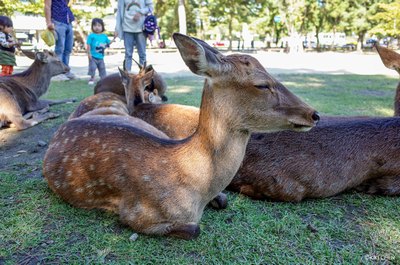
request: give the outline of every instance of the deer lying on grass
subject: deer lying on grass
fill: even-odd
[[[223,55],[202,41],[175,32],[173,37],[183,59],[192,72],[206,77],[203,93],[197,130],[192,136],[179,141],[157,138],[132,125],[119,123],[108,116],[87,116],[70,120],[61,126],[53,138],[44,159],[43,173],[51,189],[66,201],[75,206],[85,208],[100,208],[118,213],[122,222],[127,224],[136,231],[147,234],[173,236],[186,239],[196,238],[200,232],[198,223],[207,204],[218,195],[230,182],[241,163],[251,132],[274,131],[288,129],[299,131],[308,131],[320,119],[315,110],[304,103],[268,74],[262,66],[255,58],[245,55]]]
[[[147,94],[147,99],[145,93],[145,87],[149,85],[152,81],[154,72],[153,69],[142,70],[137,74],[131,74],[126,71],[119,69],[120,73],[120,81],[123,86],[125,91],[123,96],[110,92],[103,92],[89,96],[82,101],[70,116],[69,119],[77,118],[89,112],[91,116],[93,110],[97,111],[93,112],[99,115],[101,111],[104,114],[118,114],[113,111],[117,111],[121,115],[129,115],[133,113],[136,105],[140,103],[152,101],[157,97],[152,92]],[[96,110],[100,108],[104,110]]]
[[[124,86],[121,81],[120,74],[116,73],[107,76],[99,81],[94,88],[94,95],[103,92],[111,92],[119,95],[125,97],[125,91]],[[155,71],[151,65],[147,66],[145,65],[143,66],[135,61],[139,68],[139,72],[147,71],[152,70],[154,71],[153,76],[151,83],[146,86],[145,90],[148,94],[152,92],[158,96],[164,101],[169,100],[165,94],[167,89],[167,85],[162,76]]]
[[[38,98],[47,92],[52,76],[67,72],[70,68],[63,64],[54,53],[46,51],[35,53],[24,51],[26,55],[34,60],[33,64],[25,71],[10,76],[0,77],[0,128],[11,123],[11,126],[15,126],[17,130],[23,130],[35,125],[47,119],[59,116],[52,113],[45,113],[51,105],[73,101],[73,99],[56,101],[44,100]],[[28,120],[29,115],[34,117]],[[33,114],[27,112],[37,112]]]
[[[255,199],[270,199],[284,201],[300,201],[306,198],[321,198],[335,195],[346,190],[354,188],[359,191],[373,194],[394,195],[400,195],[400,118],[358,117],[348,117],[322,117],[318,125],[307,133],[301,134],[291,132],[267,133],[253,134],[249,141],[242,165],[227,189],[239,192]],[[184,106],[143,104],[136,110],[134,115],[153,125],[167,134],[171,138],[180,139],[192,134],[195,130],[198,119],[198,109]],[[396,70],[400,69],[400,56],[393,51],[382,47],[377,47],[382,60],[387,67]],[[398,115],[399,97],[399,85],[396,92],[395,105],[395,114]]]

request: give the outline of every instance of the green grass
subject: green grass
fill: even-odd
[[[200,223],[202,232],[199,238],[193,241],[185,241],[169,238],[140,235],[133,243],[128,238],[134,232],[119,223],[117,216],[97,210],[90,211],[71,207],[53,194],[41,176],[41,159],[12,165],[0,171],[0,264],[32,264],[37,263],[54,264],[255,264],[377,264],[400,263],[400,198],[372,196],[355,193],[350,193],[327,199],[309,200],[299,203],[280,203],[264,201],[253,201],[241,195],[228,193],[229,206],[226,210],[218,211],[207,208]],[[275,76],[292,91],[324,114],[347,115],[370,115],[389,116],[393,114],[393,100],[397,79],[381,76],[333,75],[281,75]],[[201,96],[202,78],[167,79],[169,102],[199,106]],[[46,98],[56,99],[74,97],[80,100],[93,92],[84,81],[53,82]],[[78,103],[53,106],[51,110],[61,114],[61,118],[48,121],[39,126],[56,129],[67,117]]]

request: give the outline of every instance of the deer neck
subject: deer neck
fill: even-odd
[[[206,157],[210,158],[209,163],[209,179],[203,178],[203,182],[201,186],[204,188],[205,197],[211,200],[230,183],[234,175],[237,171],[244,157],[246,146],[250,136],[249,131],[244,131],[239,128],[235,128],[235,118],[229,106],[219,104],[219,100],[222,95],[218,95],[218,91],[215,91],[206,80],[204,87],[201,106],[200,109],[199,124],[196,132],[191,139],[191,146],[197,150],[192,150],[193,153],[200,150],[205,153]]]
[[[42,96],[47,90],[50,84],[51,79],[51,75],[49,70],[47,67],[39,66],[40,62],[35,61],[28,69],[18,76],[23,78],[19,79],[24,83],[24,85],[34,92],[38,97]]]

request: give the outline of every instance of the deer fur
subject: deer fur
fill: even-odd
[[[103,92],[111,92],[119,95],[125,97],[125,91],[123,83],[122,85],[121,79],[119,73],[115,73],[107,76],[102,79],[98,82],[94,88],[94,95]],[[154,71],[153,76],[151,83],[146,86],[145,90],[148,94],[152,92],[162,99],[160,100],[166,102],[168,99],[166,95],[165,96],[167,89],[167,85],[162,76],[155,71],[151,65],[143,66],[138,63],[137,64],[139,68],[139,72],[152,70]],[[159,100],[156,97],[155,100]]]
[[[47,113],[41,114],[51,105],[73,101],[73,99],[56,101],[44,100],[38,98],[47,92],[52,76],[67,72],[70,68],[63,64],[55,54],[47,51],[35,53],[24,51],[25,54],[34,59],[33,63],[26,71],[9,76],[0,77],[0,128],[11,123],[18,130],[24,130],[41,122],[44,120],[58,116],[51,113]],[[30,112],[38,112],[33,114],[33,118],[28,120],[23,115]]]
[[[139,233],[173,236],[191,240],[200,234],[199,222],[205,206],[221,192],[230,182],[239,167],[244,155],[247,143],[251,132],[262,132],[289,129],[300,131],[306,131],[313,127],[319,118],[315,110],[303,102],[270,76],[256,59],[250,56],[236,54],[225,56],[204,42],[175,32],[173,37],[183,60],[192,72],[206,77],[204,85],[198,125],[196,132],[191,136],[182,140],[161,139],[145,132],[141,128],[125,123],[121,123],[108,116],[95,116],[72,119],[61,126],[52,139],[44,159],[43,173],[51,189],[63,199],[76,207],[105,209],[119,214],[120,220]]]
[[[383,63],[387,68],[392,69],[396,71],[400,74],[400,54],[399,54],[392,50],[388,48],[381,46],[380,47],[378,43],[375,43],[375,47]],[[394,115],[396,116],[400,116],[400,81],[399,83],[396,90],[394,104]]]
[[[307,133],[295,133],[287,131],[276,133],[263,133],[253,134],[249,141],[243,163],[226,189],[242,193],[255,199],[266,199],[297,202],[307,198],[322,198],[332,196],[347,190],[352,189],[372,194],[393,195],[399,195],[400,191],[400,129],[400,123],[399,118],[366,117],[354,116],[323,116],[318,125]],[[157,105],[143,104],[136,109],[134,115],[153,125],[167,134],[170,138],[181,139],[186,137],[195,131],[198,120],[198,108],[176,105]],[[381,47],[376,47],[386,67],[399,71],[400,56],[394,51]],[[395,107],[395,115],[398,115],[399,97],[399,85],[396,90]]]
[[[128,115],[132,114],[136,105],[145,102],[154,101],[157,96],[151,92],[146,95],[144,92],[145,87],[151,83],[154,71],[152,69],[147,71],[141,71],[137,74],[131,74],[124,70],[119,69],[120,73],[120,79],[125,91],[123,96],[110,92],[103,92],[89,96],[83,100],[81,102],[75,110],[68,118],[71,119],[81,116],[86,113],[94,110],[98,108],[103,108],[112,107],[114,111],[116,108],[118,112],[123,115]],[[104,111],[103,109],[102,113],[107,114],[113,113],[113,111]],[[94,113],[100,114],[100,110]]]

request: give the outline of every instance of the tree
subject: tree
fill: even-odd
[[[228,49],[232,51],[232,45],[234,25],[235,21],[238,24],[245,23],[249,22],[251,17],[258,16],[260,12],[265,1],[257,0],[207,0],[203,2],[205,2],[210,12],[210,20],[212,26],[227,26],[227,34],[229,41],[229,45]]]
[[[400,1],[392,1],[384,3],[380,2],[376,3],[375,8],[372,12],[374,13],[370,18],[374,25],[370,32],[371,34],[375,34],[380,37],[388,36],[398,38],[400,37]]]

